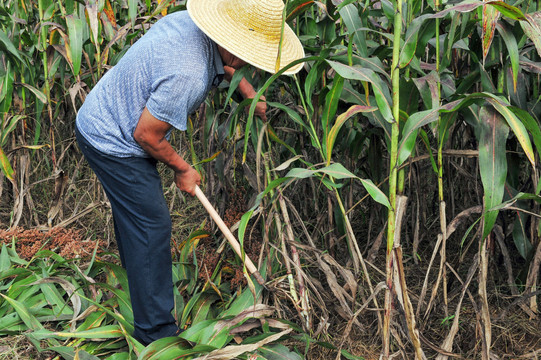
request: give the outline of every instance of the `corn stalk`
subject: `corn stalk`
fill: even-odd
[[[393,108],[392,109],[394,120],[392,124],[391,143],[389,171],[389,193],[388,197],[391,205],[388,211],[388,225],[386,255],[386,275],[387,289],[385,295],[385,309],[383,327],[383,359],[389,359],[390,353],[390,326],[392,314],[394,289],[393,284],[393,270],[394,266],[393,257],[394,238],[395,238],[397,184],[398,172],[397,166],[398,160],[399,119],[400,115],[400,70],[399,66],[400,46],[402,31],[402,0],[396,0],[395,5],[393,53],[391,71]]]

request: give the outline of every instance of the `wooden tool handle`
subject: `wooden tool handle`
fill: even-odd
[[[194,193],[203,205],[211,217],[215,222],[218,226],[223,234],[226,238],[237,255],[243,260],[246,266],[249,271],[255,278],[257,282],[261,285],[265,284],[264,280],[256,267],[247,255],[245,254],[243,259],[241,248],[239,243],[219,215],[197,184]]]

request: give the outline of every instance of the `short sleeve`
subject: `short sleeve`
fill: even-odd
[[[199,106],[202,101],[204,101],[205,86],[201,80],[186,75],[178,74],[173,74],[164,76],[158,78],[152,85],[150,96],[147,102],[146,106],[150,113],[159,120],[170,124],[177,129],[185,131],[186,129],[187,116]]]

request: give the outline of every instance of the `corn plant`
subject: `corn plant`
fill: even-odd
[[[355,358],[345,347],[354,329],[378,328],[379,351],[384,359],[401,350],[406,358],[445,357],[467,350],[465,357],[489,358],[497,352],[492,297],[504,301],[493,289],[494,283],[510,296],[528,299],[519,303],[520,312],[534,318],[537,311],[537,286],[541,256],[539,210],[539,158],[541,146],[539,91],[541,40],[538,3],[489,1],[447,2],[399,1],[313,1],[289,0],[282,19],[296,30],[306,50],[304,70],[294,77],[272,76],[246,68],[237,73],[227,88],[216,89],[190,121],[188,138],[172,138],[190,143],[185,151],[205,179],[206,190],[224,212],[229,188],[242,184],[251,203],[237,225],[239,241],[246,247],[261,241],[259,267],[267,276],[269,294],[262,299],[275,305],[279,316],[297,323],[296,332],[321,340],[332,340],[337,355]],[[69,165],[63,146],[74,124],[56,120],[63,115],[71,119],[88,91],[160,14],[185,8],[181,2],[40,1],[35,3],[0,1],[0,68],[0,165],[13,191],[5,204],[11,205],[10,226],[33,221],[23,208],[33,202],[29,168],[23,164],[40,163],[48,177]],[[268,357],[272,350],[292,359],[299,355],[279,345],[260,343],[289,337],[264,325],[256,327],[257,335],[236,349],[230,348],[232,319],[267,292],[251,281],[237,295],[222,279],[228,267],[217,268],[205,281],[197,280],[198,263],[187,256],[196,246],[196,238],[188,238],[175,269],[178,288],[176,315],[187,331],[183,339],[166,339],[144,350],[130,338],[128,293],[115,287],[124,274],[113,265],[93,262],[85,276],[106,276],[107,282],[95,286],[78,272],[70,260],[43,253],[30,263],[21,262],[7,246],[3,262],[41,269],[29,273],[10,266],[5,288],[28,277],[30,283],[57,276],[57,272],[39,277],[50,256],[75,289],[84,308],[96,307],[91,319],[68,323],[75,312],[72,296],[58,282],[33,284],[33,296],[49,296],[53,288],[69,301],[45,299],[64,318],[54,330],[40,328],[41,315],[22,306],[30,295],[5,293],[2,322],[17,319],[10,331],[35,330],[29,337],[38,347],[41,339],[66,359],[81,355],[117,358],[148,357],[157,350],[164,356],[196,356],[216,350],[215,356]],[[233,90],[244,75],[266,98],[269,108],[268,123],[253,117],[255,102],[239,99]],[[501,284],[490,272],[496,250],[502,255],[507,279]],[[465,298],[480,316],[463,326]],[[455,342],[463,332],[481,345],[456,346]],[[442,325],[436,318],[450,320],[444,336],[435,336]],[[105,337],[100,344],[87,339],[101,335],[89,323],[93,322]],[[347,325],[341,337],[331,335],[344,321]],[[83,326],[66,335],[71,324]],[[117,295],[116,300],[106,299],[107,291]],[[58,344],[68,338],[73,342],[63,347]],[[422,268],[421,281],[413,275]],[[192,350],[184,341],[198,343]],[[40,311],[51,317],[45,304]],[[240,297],[248,302],[237,306]]]
[[[335,190],[345,226],[349,250],[356,273],[362,260],[360,253],[356,253],[357,241],[350,230],[348,219],[333,178],[347,178],[356,176],[338,164],[330,165],[336,137],[344,123],[352,115],[363,112],[370,122],[383,129],[389,157],[388,197],[380,196],[376,187],[365,187],[375,200],[389,205],[387,244],[387,288],[383,329],[383,357],[390,357],[390,318],[397,299],[405,315],[411,340],[417,358],[423,358],[414,311],[407,292],[400,240],[400,225],[408,198],[396,195],[404,192],[404,177],[399,175],[399,167],[404,167],[417,145],[416,139],[419,132],[433,163],[438,185],[440,232],[433,254],[440,249],[441,263],[425,314],[429,315],[441,281],[443,285],[443,296],[447,315],[446,247],[448,222],[444,192],[443,154],[450,134],[459,119],[465,119],[472,128],[478,141],[479,168],[484,190],[484,209],[480,224],[479,279],[483,336],[483,358],[490,357],[491,329],[486,286],[488,263],[486,244],[490,239],[503,199],[507,176],[506,141],[512,129],[511,143],[516,144],[533,170],[533,187],[529,196],[510,191],[512,203],[523,196],[538,202],[539,179],[532,139],[539,153],[539,123],[532,115],[536,103],[529,107],[526,93],[519,94],[520,67],[518,42],[508,26],[515,25],[519,33],[523,27],[522,43],[530,39],[536,45],[539,35],[534,17],[524,15],[519,8],[500,2],[470,2],[442,8],[438,2],[424,9],[422,3],[408,2],[408,11],[417,10],[422,14],[408,13],[407,28],[403,31],[403,2],[395,2],[392,9],[381,3],[383,12],[377,23],[392,29],[393,35],[383,33],[373,38],[366,34],[372,29],[363,28],[368,8],[360,4],[340,4],[334,9],[334,3],[327,2],[327,13],[312,10],[313,17],[297,18],[299,26],[317,28],[317,38],[307,36],[307,47],[319,46],[321,57],[308,58],[307,73],[303,89],[298,81],[291,87],[296,88],[306,121],[292,108],[277,104],[309,136],[306,142],[314,148],[328,168],[316,169],[295,147],[286,146],[295,157],[285,162],[281,170],[297,159],[303,161],[308,170],[294,169],[285,175],[285,179],[302,178],[319,175],[325,186]],[[458,59],[475,59],[476,70],[463,79],[450,72],[453,58]],[[376,55],[370,58],[372,50],[365,45],[375,39],[389,43],[387,49],[392,49],[392,61],[386,62]],[[432,154],[429,133],[422,129],[431,125],[437,145],[437,155]],[[353,99],[355,105],[335,118],[340,102],[347,103]],[[516,230],[520,252],[524,254],[525,231]],[[510,66],[505,61],[498,70],[496,53],[510,59]],[[429,275],[427,271],[417,313],[425,296]],[[408,99],[423,99],[416,107],[414,102],[401,102],[405,89]],[[346,25],[346,31],[333,28],[336,18]],[[524,215],[519,214],[517,228],[523,227]],[[536,225],[531,242],[539,238],[539,229]],[[442,24],[448,32],[443,34],[444,41],[440,41]],[[336,73],[332,78],[324,76],[329,70]],[[314,84],[321,80],[322,87],[316,90]],[[476,39],[481,43],[480,49],[473,46]],[[315,104],[311,97],[320,90]],[[445,346],[449,351],[453,341],[447,341]],[[428,22],[434,22],[436,27],[425,27]],[[532,78],[532,87],[537,88],[536,78]],[[294,3],[293,12],[298,11],[299,3]],[[459,29],[461,16],[467,19]],[[406,73],[408,83],[399,78]],[[261,92],[270,86],[271,77]],[[533,273],[539,269],[533,262]],[[471,47],[467,41],[468,37],[472,38]],[[532,63],[523,58],[523,64]],[[493,78],[499,82],[493,86]],[[496,37],[496,28],[501,37]]]

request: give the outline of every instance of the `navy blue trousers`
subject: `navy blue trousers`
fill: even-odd
[[[157,171],[155,159],[135,157],[121,158],[107,155],[95,149],[76,129],[76,135],[79,146],[90,166],[96,174],[106,193],[111,205],[113,216],[115,235],[122,264],[127,272],[130,295],[134,318],[134,337],[145,344],[164,337],[176,335],[178,328],[172,313],[174,305],[172,274],[172,262],[170,246],[171,232],[171,219],[163,193],[161,179]]]

